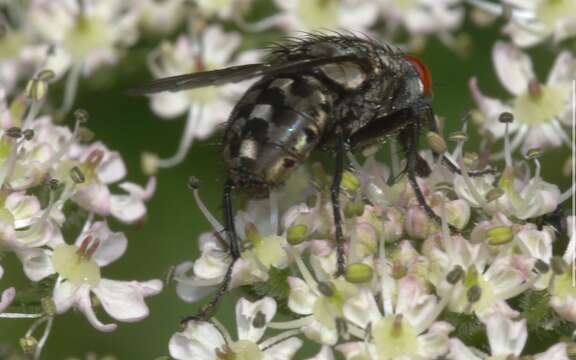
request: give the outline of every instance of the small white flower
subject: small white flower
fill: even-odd
[[[186,360],[228,358],[247,360],[278,360],[291,359],[303,343],[300,339],[293,337],[294,333],[287,332],[268,339],[262,339],[268,325],[276,313],[276,303],[272,298],[266,297],[253,303],[241,298],[236,305],[236,319],[238,335],[238,341],[233,341],[225,329],[219,328],[208,322],[196,321],[189,321],[183,331],[175,333],[170,339],[169,348],[171,356],[178,360]]]
[[[196,0],[194,3],[203,17],[203,18],[207,18],[215,16],[223,20],[232,19],[245,14],[251,9],[254,0]]]
[[[39,280],[54,273],[58,275],[53,295],[53,299],[58,313],[63,313],[74,307],[81,311],[93,326],[102,331],[111,331],[116,328],[117,324],[104,324],[98,320],[92,306],[91,293],[95,294],[106,312],[115,319],[126,322],[133,322],[141,320],[148,316],[148,309],[144,301],[145,297],[157,294],[162,290],[162,282],[158,280],[151,280],[143,282],[133,281],[119,281],[102,278],[101,273],[101,268],[118,259],[126,250],[127,240],[123,233],[114,233],[110,230],[105,222],[95,222],[84,229],[73,246],[65,243],[52,244],[47,248],[27,252],[22,260],[29,276],[35,280]]]
[[[483,321],[486,326],[486,332],[490,347],[490,354],[485,354],[477,349],[468,347],[460,340],[454,337],[450,341],[450,351],[448,355],[448,359],[459,360],[503,359],[511,357],[517,357],[521,355],[527,340],[528,333],[525,319],[515,321],[500,313],[494,313]],[[553,346],[543,353],[534,355],[535,359],[543,360],[547,359],[552,360],[568,360],[565,343],[560,343]]]
[[[184,159],[194,139],[202,139],[209,136],[216,130],[218,125],[225,123],[233,107],[246,88],[245,84],[231,84],[220,87],[208,87],[172,93],[173,92],[151,95],[151,109],[162,118],[171,119],[187,113],[187,122],[178,152],[171,159],[156,159],[150,168],[175,166]],[[214,25],[207,27],[194,37],[181,35],[174,44],[163,42],[158,49],[151,54],[149,63],[153,75],[158,78],[223,68],[234,64],[232,59],[240,44],[242,38],[236,33],[225,33],[220,26]],[[248,63],[257,61],[256,51],[245,51],[236,56],[238,63]],[[148,161],[155,158],[148,156]]]
[[[460,0],[377,0],[381,8],[382,15],[386,21],[386,25],[390,31],[400,26],[404,27],[413,35],[426,35],[446,33],[456,30],[462,24],[464,17],[464,10]]]
[[[147,0],[132,0],[138,16],[138,21],[141,28],[148,32],[155,34],[168,34],[177,29],[184,21],[189,13],[187,10],[187,5],[185,0],[169,0],[165,1]]]
[[[376,2],[369,0],[352,0],[334,1],[312,0],[274,0],[275,3],[282,12],[267,21],[280,26],[289,31],[307,31],[333,29],[343,29],[355,31],[359,31],[366,30],[376,22],[378,14],[378,6]]]
[[[478,119],[483,130],[491,133],[494,137],[499,138],[504,137],[504,125],[498,122],[498,116],[505,111],[514,113],[514,121],[510,126],[510,131],[515,133],[512,143],[512,151],[522,144],[522,153],[534,148],[545,148],[558,147],[564,144],[569,145],[570,141],[566,131],[563,127],[570,124],[570,81],[576,74],[576,62],[572,54],[566,51],[559,54],[545,84],[538,81],[533,71],[531,59],[514,46],[503,42],[497,42],[493,49],[493,61],[498,77],[505,88],[515,97],[511,100],[506,102],[484,96],[480,91],[475,78],[470,80],[470,89],[483,117]]]

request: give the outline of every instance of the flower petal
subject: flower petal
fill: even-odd
[[[535,79],[535,75],[532,66],[531,59],[517,48],[509,43],[497,42],[493,48],[492,57],[497,74],[502,84],[511,94],[518,95],[525,93],[527,91],[529,81]]]
[[[169,344],[169,351],[171,356],[178,360],[207,359],[216,359],[216,355],[215,350],[220,348],[226,343],[221,334],[215,326],[207,322],[197,321],[189,321],[184,331],[175,333],[170,339]]]
[[[90,287],[87,285],[83,285],[78,288],[76,298],[76,305],[80,311],[84,314],[90,323],[97,329],[104,332],[109,332],[114,331],[117,327],[117,325],[112,323],[110,324],[104,324],[97,318],[91,303],[89,291],[90,291]]]
[[[160,280],[154,280],[147,285],[153,285],[145,288],[137,281],[125,282],[127,281],[118,281],[106,279],[102,279],[98,285],[92,290],[100,300],[103,307],[109,315],[118,320],[126,322],[133,322],[141,320],[149,315],[149,311],[147,306],[143,297],[156,294],[161,290],[162,286]]]
[[[238,338],[241,340],[249,340],[256,343],[260,340],[266,329],[266,324],[271,321],[275,314],[277,306],[275,300],[270,297],[266,297],[253,303],[243,298],[238,301],[236,305],[236,319],[238,330]],[[254,327],[254,321],[257,316],[261,317],[263,315],[265,320],[263,326]]]

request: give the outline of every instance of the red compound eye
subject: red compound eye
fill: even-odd
[[[432,78],[431,73],[428,67],[418,58],[414,56],[410,55],[406,55],[405,58],[408,61],[413,64],[413,65],[417,71],[422,82],[424,91],[424,95],[429,96],[431,95]]]

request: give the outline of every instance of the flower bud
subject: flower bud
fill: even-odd
[[[354,263],[356,264],[351,264],[347,266],[344,276],[347,281],[351,283],[357,284],[369,282],[373,276],[373,271],[372,267],[366,264],[362,263]]]
[[[342,176],[342,180],[341,184],[343,189],[348,192],[354,192],[358,190],[360,186],[360,181],[352,172],[348,171],[344,171]]]
[[[508,226],[497,226],[490,229],[486,232],[487,237],[490,245],[502,245],[507,243],[511,241],[514,235],[512,228]]]
[[[363,201],[351,201],[347,203],[346,203],[344,211],[344,213],[347,218],[351,218],[355,217],[360,216],[363,214],[365,205]]]
[[[428,237],[430,230],[430,219],[424,211],[418,207],[412,207],[408,209],[404,223],[407,234],[411,237],[417,239],[424,239]]]
[[[303,242],[308,239],[307,235],[308,229],[307,225],[303,224],[298,224],[300,225],[296,225],[290,226],[287,230],[287,242],[291,245],[297,245]]]
[[[34,101],[40,101],[46,96],[47,92],[47,82],[37,79],[30,79],[26,87],[25,93],[28,98]]]

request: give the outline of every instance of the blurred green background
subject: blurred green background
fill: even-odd
[[[140,280],[164,277],[171,266],[197,257],[197,236],[211,228],[198,210],[186,185],[187,178],[192,174],[202,179],[201,194],[211,210],[220,216],[220,201],[225,169],[221,159],[220,134],[215,134],[211,139],[195,142],[186,162],[177,168],[161,171],[158,176],[158,187],[155,195],[148,204],[148,217],[143,223],[135,226],[125,226],[112,222],[111,228],[125,231],[129,240],[128,250],[122,258],[103,269],[103,276],[113,279]],[[89,80],[82,79],[76,107],[87,109],[90,115],[88,126],[110,148],[120,151],[128,167],[129,180],[144,184],[146,180],[140,169],[140,156],[143,151],[153,151],[165,157],[175,152],[184,121],[162,121],[151,112],[147,98],[126,97],[123,91],[150,78],[145,63],[145,54],[158,42],[148,41],[131,51],[118,66],[102,70]],[[52,334],[45,349],[43,359],[64,359],[72,356],[82,358],[89,350],[101,355],[113,354],[119,359],[151,359],[168,354],[168,341],[183,316],[195,313],[199,305],[183,303],[175,294],[174,287],[168,284],[160,295],[146,299],[151,311],[149,318],[134,324],[121,324],[114,333],[101,333],[90,326],[83,315],[72,311],[56,318]],[[471,48],[466,56],[457,55],[432,38],[419,56],[430,66],[434,80],[434,106],[436,113],[447,118],[446,132],[455,130],[464,111],[473,107],[467,84],[470,77],[478,76],[480,87],[485,93],[495,97],[507,97],[494,74],[491,59],[492,44],[500,36],[495,27],[480,29],[467,25],[464,29],[471,37]],[[545,179],[558,184],[563,191],[570,186],[570,179],[560,176],[560,169],[568,156],[568,150],[548,152],[543,162]],[[0,343],[15,346],[30,324],[31,320],[14,320],[0,319]],[[18,290],[27,284],[19,263],[12,255],[3,258],[6,273],[0,284],[1,289],[15,283]],[[529,53],[534,55],[537,72],[543,80],[555,56],[551,48],[542,47]],[[229,329],[234,333],[233,298],[229,296],[220,307],[218,318],[230,325]],[[59,84],[53,87],[52,96],[57,100],[61,97],[63,87]],[[244,36],[249,40],[245,47],[261,42],[257,34]],[[476,142],[474,129],[470,133],[471,141],[466,148],[473,149]],[[265,35],[267,40],[279,40],[280,33]],[[301,358],[314,352],[301,351],[296,358]],[[100,310],[99,318],[112,321]]]

